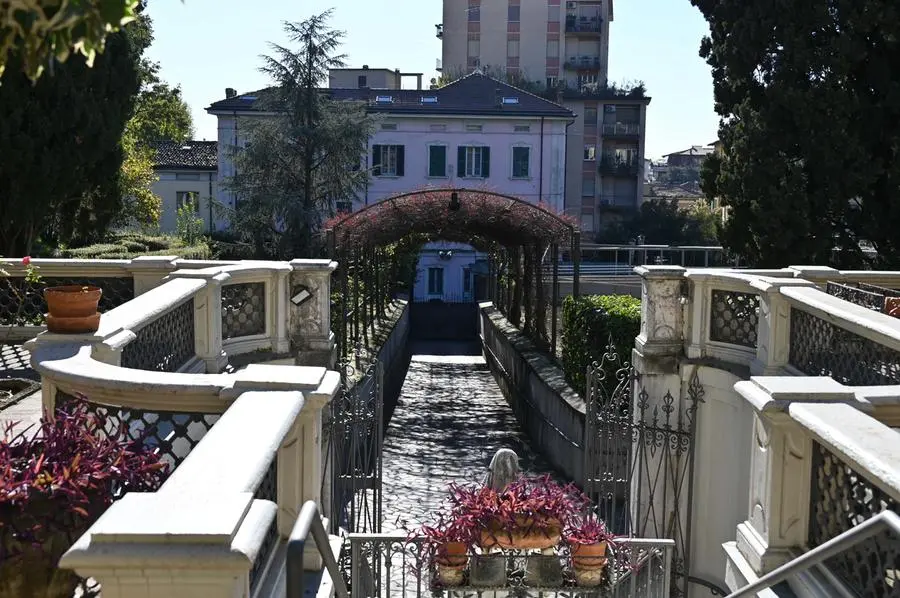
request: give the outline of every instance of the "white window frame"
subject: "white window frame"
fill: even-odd
[[[584,161],[596,161],[597,149],[596,144],[584,144]]]
[[[398,177],[397,171],[398,161],[397,148],[402,144],[384,143],[378,143],[381,153],[379,163],[379,171],[376,177]],[[386,168],[386,156],[391,160],[390,165],[393,167],[390,169]]]
[[[426,178],[431,178],[444,179],[449,178],[449,169],[450,155],[449,144],[442,142],[432,142],[427,144]],[[431,147],[444,147],[445,152],[444,161],[444,175],[432,175],[430,170],[431,164]]]
[[[510,150],[510,178],[514,180],[527,180],[531,179],[531,169],[532,147],[528,144],[514,144]],[[521,149],[523,148],[528,150],[528,163],[527,174],[523,176],[517,176],[515,173],[515,155],[516,149]]]
[[[443,296],[444,292],[444,268],[437,266],[430,266],[427,270],[427,296]],[[440,273],[433,278],[432,272],[437,272]],[[439,285],[440,290],[435,290],[433,289]],[[438,282],[440,284],[432,284]]]
[[[483,151],[485,146],[481,145],[465,145],[465,156],[463,173],[459,176],[466,178],[485,178],[482,172],[483,158]]]

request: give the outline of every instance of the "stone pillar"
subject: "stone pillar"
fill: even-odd
[[[684,347],[682,291],[685,269],[679,266],[647,266],[634,269],[642,278],[641,329],[631,356],[637,380],[635,384],[633,400],[635,419],[648,419],[655,409],[667,414],[673,407],[684,412],[688,406],[683,392],[679,363]],[[678,480],[682,486],[677,489],[671,475],[661,480],[645,475],[634,475],[631,482],[632,501],[630,507],[637,534],[652,533],[656,530],[669,528],[673,517],[687,518],[687,499],[680,502],[681,513],[673,513],[676,502],[665,498],[678,495],[687,496],[687,480]],[[661,462],[665,457],[663,451],[650,452],[641,448],[644,471],[664,470],[671,466]]]
[[[138,296],[160,285],[165,277],[177,269],[177,256],[143,256],[132,259],[127,269],[133,274],[134,295]]]
[[[785,377],[756,377],[736,384],[735,389],[755,411],[752,436],[748,519],[737,526],[735,550],[730,550],[727,543],[726,579],[733,590],[754,578],[763,575],[792,559],[792,551],[801,551],[807,539],[811,466],[811,437],[788,414],[791,402],[837,402],[856,403],[854,392],[828,377]]]
[[[203,362],[205,373],[219,373],[223,371],[228,362],[228,358],[223,349],[222,308],[221,298],[222,285],[230,279],[230,274],[219,272],[212,272],[208,270],[196,271],[184,270],[171,275],[171,278],[182,278],[201,279],[207,282],[205,288],[194,297],[194,305],[195,313],[194,317],[195,351],[198,358]]]
[[[814,283],[805,280],[791,279],[768,279],[755,281],[750,284],[760,291],[760,311],[758,319],[757,354],[750,366],[752,375],[776,376],[785,374],[785,369],[789,363],[790,335],[790,305],[785,297],[781,294],[780,289],[789,286],[802,286],[815,287]]]
[[[292,271],[290,278],[290,289],[288,295],[290,316],[288,334],[297,365],[314,365],[328,367],[333,367],[335,360],[335,347],[334,336],[331,330],[331,275],[337,267],[337,262],[326,260],[299,260],[291,260]]]
[[[212,493],[196,496],[168,495],[161,493],[129,493],[110,507],[87,533],[82,535],[60,561],[60,567],[74,570],[81,576],[94,578],[102,585],[104,598],[230,598],[249,595],[249,576],[253,556],[261,549],[267,529],[275,517],[275,505],[266,501],[254,501],[251,493],[218,494]]]

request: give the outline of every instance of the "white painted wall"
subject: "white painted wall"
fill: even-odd
[[[476,252],[472,247],[461,243],[442,242],[428,243],[420,254],[417,266],[417,275],[414,287],[414,300],[419,302],[437,299],[449,302],[458,302],[474,300],[474,279],[470,280],[469,293],[464,292],[464,278],[465,268],[471,268],[476,260],[485,256]],[[429,268],[441,268],[443,272],[443,294],[438,294],[429,293]],[[441,251],[452,252],[452,256],[448,258],[439,256]]]
[[[162,200],[162,208],[160,220],[160,231],[172,234],[176,230],[177,198],[180,192],[190,192],[195,193],[199,201],[199,210],[196,217],[203,219],[203,231],[207,233],[210,229],[210,223],[216,220],[215,209],[211,212],[210,208],[214,208],[209,199],[218,197],[218,188],[217,173],[209,171],[163,170],[156,170],[157,180],[152,187],[152,192]]]

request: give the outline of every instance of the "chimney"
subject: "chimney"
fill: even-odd
[[[362,67],[363,70],[368,70],[369,68],[369,66],[364,64]]]
[[[237,95],[236,89],[230,87],[225,89],[225,93],[226,99],[228,99],[236,97]]]

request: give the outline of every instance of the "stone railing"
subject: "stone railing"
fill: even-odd
[[[747,520],[737,526],[737,540],[724,546],[728,557],[727,577],[730,588],[736,589],[805,552],[815,548],[885,510],[900,513],[900,469],[896,463],[900,450],[900,434],[870,415],[874,409],[864,390],[844,386],[828,377],[761,377],[738,383],[734,389],[754,408],[753,439],[751,450],[749,511]],[[848,588],[857,595],[888,596],[895,581],[898,538],[879,537],[852,547],[820,567],[788,581],[798,596],[843,596]],[[894,400],[900,405],[900,387]]]
[[[44,408],[63,408],[77,396],[156,450],[173,472],[157,493],[128,495],[114,505],[68,553],[61,564],[100,581],[104,596],[140,596],[246,595],[261,583],[305,500],[322,501],[322,409],[338,392],[340,374],[322,367],[253,363],[237,371],[228,365],[230,356],[263,350],[267,355],[291,353],[299,362],[329,364],[332,339],[329,330],[330,273],[336,265],[326,260],[297,260],[290,262],[190,263],[191,267],[165,272],[155,287],[148,284],[135,298],[101,315],[100,327],[95,334],[62,335],[43,332],[27,343],[33,368],[41,375]]]
[[[673,394],[683,406],[690,399],[684,387],[690,372],[699,371],[706,395],[696,434],[697,462],[691,490],[694,524],[698,525],[697,513],[703,513],[703,524],[693,534],[694,567],[707,569],[691,572],[736,589],[884,509],[896,510],[900,481],[900,435],[890,427],[900,427],[900,320],[825,292],[829,283],[900,288],[900,272],[841,272],[827,268],[794,267],[777,270],[684,269],[677,267],[648,267],[636,269],[642,277],[642,323],[634,354],[634,364],[644,386]],[[871,584],[897,573],[871,571],[876,558],[896,559],[896,552],[886,555],[870,544],[858,548],[871,552],[849,554],[790,583],[799,596],[843,596],[836,588],[842,583],[866,595],[890,595],[871,592]],[[721,543],[725,542],[725,566],[721,566]]]

